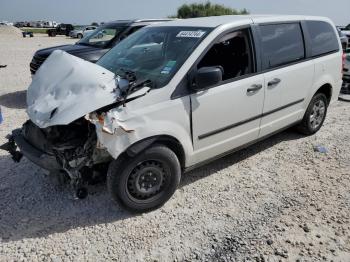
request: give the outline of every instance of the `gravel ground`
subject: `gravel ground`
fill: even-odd
[[[103,184],[89,189],[91,193],[87,199],[79,201],[74,200],[69,190],[60,188],[39,168],[24,159],[16,165],[7,153],[0,150],[0,261],[102,261],[106,260],[129,261],[350,261],[350,131],[350,104],[338,101],[329,111],[324,127],[314,136],[304,137],[289,129],[262,142],[184,175],[180,187],[171,200],[162,208],[153,212],[136,216],[123,210],[112,202]],[[29,63],[34,51],[43,47],[75,42],[65,37],[49,38],[45,36],[24,39],[0,34],[0,64],[7,64],[7,68],[0,68],[0,101],[5,119],[0,129],[0,145],[5,141],[4,137],[13,129],[21,126],[27,117],[25,113],[25,90],[30,82]],[[313,150],[316,145],[326,146],[328,152],[323,154]]]

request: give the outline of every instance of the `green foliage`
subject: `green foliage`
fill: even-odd
[[[208,1],[204,4],[200,3],[189,4],[185,4],[179,7],[177,11],[177,15],[175,16],[170,16],[172,17],[183,18],[181,19],[189,18],[202,17],[211,16],[232,15],[250,14],[249,13],[247,9],[238,10],[221,5],[217,4],[213,4]]]
[[[25,28],[20,28],[22,31],[27,32],[33,32],[35,34],[46,34],[48,29],[49,28],[29,28],[23,27]]]

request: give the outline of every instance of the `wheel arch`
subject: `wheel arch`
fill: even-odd
[[[146,138],[136,142],[128,147],[125,151],[118,156],[118,158],[127,156],[132,157],[140,153],[154,144],[161,144],[166,146],[174,152],[178,158],[179,161],[182,169],[186,168],[185,167],[186,159],[185,151],[182,145],[179,141],[179,140],[174,137],[167,135],[156,135],[158,136],[154,136]]]
[[[327,98],[328,106],[330,103],[332,98],[333,88],[331,84],[330,83],[326,83],[324,84],[318,88],[314,95],[318,93],[323,93]]]

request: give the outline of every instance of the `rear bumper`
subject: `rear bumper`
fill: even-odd
[[[12,132],[12,136],[21,153],[28,159],[32,162],[46,170],[51,171],[61,170],[62,168],[57,161],[55,157],[44,152],[31,145],[24,137],[22,134],[21,129],[17,129]]]

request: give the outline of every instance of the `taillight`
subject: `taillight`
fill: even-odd
[[[346,58],[346,54],[344,52],[342,55],[342,71],[341,69],[342,75],[344,73],[345,63]]]

